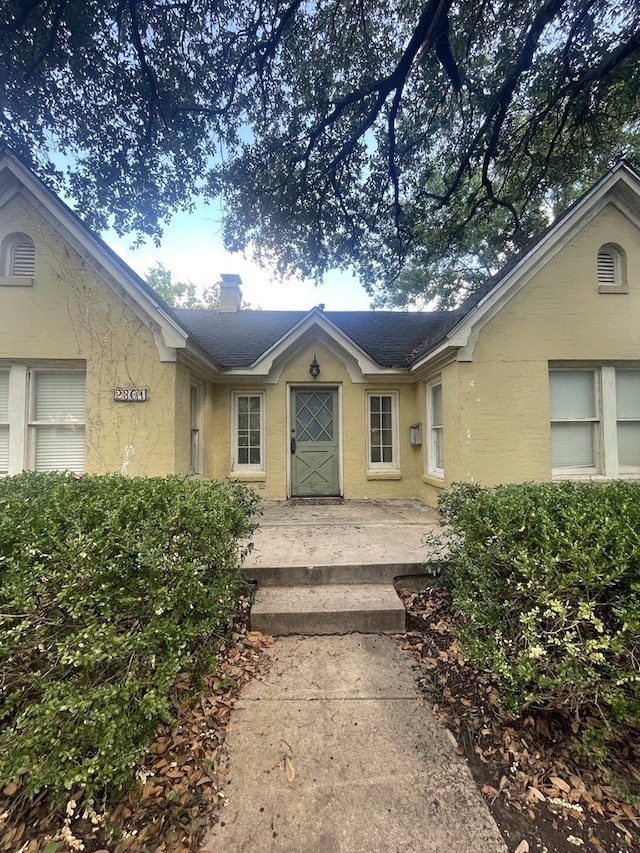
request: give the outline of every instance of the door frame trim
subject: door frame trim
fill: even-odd
[[[342,384],[333,382],[316,382],[310,383],[288,382],[286,386],[286,424],[285,447],[286,469],[286,495],[289,500],[292,496],[292,470],[290,446],[292,423],[292,399],[294,391],[323,390],[335,390],[337,394],[337,407],[336,418],[338,458],[338,490],[339,496],[344,497],[343,482],[344,471],[343,463],[342,416]]]

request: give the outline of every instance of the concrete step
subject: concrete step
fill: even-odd
[[[274,635],[300,634],[304,635],[356,633],[400,633],[405,631],[405,609],[393,586],[381,584],[333,584],[328,585],[311,584],[303,586],[273,587],[259,587],[250,617],[251,629]]]
[[[396,577],[402,576],[425,575],[425,570],[423,562],[392,562],[367,564],[295,566],[244,566],[243,571],[246,577],[257,582],[260,587],[292,587],[308,585],[349,584],[376,584],[391,585]]]

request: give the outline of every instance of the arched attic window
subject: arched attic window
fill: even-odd
[[[616,244],[608,243],[600,247],[597,257],[597,272],[599,293],[616,293],[627,292],[626,267],[626,256],[624,250]]]
[[[6,277],[33,278],[35,274],[35,246],[31,237],[22,233],[15,233],[7,236],[2,245],[2,274]]]

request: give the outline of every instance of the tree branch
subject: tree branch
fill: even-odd
[[[49,32],[49,36],[45,44],[42,48],[39,55],[35,59],[27,71],[27,75],[32,75],[35,71],[44,61],[52,50],[55,44],[59,29],[65,9],[68,4],[68,0],[60,0],[57,4],[51,27]],[[35,4],[34,8],[40,4]]]
[[[404,85],[416,57],[425,43],[430,43],[434,30],[450,6],[451,0],[430,0],[424,8],[411,38],[393,72],[386,77],[374,80],[367,86],[355,90],[334,104],[333,110],[319,122],[310,133],[304,160],[308,161],[320,136],[343,116],[347,109],[357,103],[365,102],[371,95],[376,95],[374,103],[358,126],[354,130],[347,145],[349,152],[353,150],[352,141],[363,136],[374,123],[390,93]],[[332,161],[337,164],[349,154],[339,155]]]
[[[147,62],[146,55],[140,32],[140,23],[137,10],[137,0],[127,0],[127,4],[131,20],[131,31],[133,43],[142,70],[144,75],[147,80],[150,95],[148,103],[149,107],[146,126],[145,141],[148,145],[153,135],[154,119],[155,108],[159,100],[158,87],[156,77],[154,72]]]

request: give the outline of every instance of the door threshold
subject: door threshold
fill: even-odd
[[[293,497],[287,500],[287,506],[304,506],[327,505],[341,505],[344,501],[343,497],[338,496],[332,497]]]

